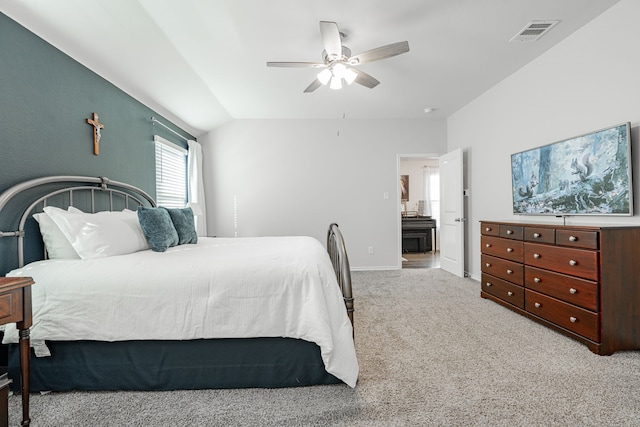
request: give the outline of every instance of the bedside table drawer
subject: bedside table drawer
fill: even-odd
[[[22,307],[22,290],[18,289],[10,292],[4,293],[0,295],[0,324],[12,323],[21,321],[23,316]]]

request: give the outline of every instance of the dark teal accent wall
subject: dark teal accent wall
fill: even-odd
[[[188,134],[146,106],[6,16],[0,12],[0,192],[15,184],[28,179],[50,175],[77,175],[102,176],[136,185],[155,197],[155,165],[153,133],[186,147],[186,143],[161,127],[152,125],[151,116],[156,117],[183,135]],[[100,122],[106,126],[102,133],[99,156],[93,155],[93,129],[85,120],[94,112],[98,113]],[[0,258],[6,256],[7,241],[15,238],[1,238],[0,243]],[[9,231],[4,219],[0,217],[0,231]],[[0,275],[4,272],[0,259]]]

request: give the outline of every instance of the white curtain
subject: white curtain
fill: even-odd
[[[424,215],[434,217],[432,218],[438,219],[439,215],[439,167],[434,167],[426,166],[423,168],[424,188],[425,211]]]
[[[196,228],[198,236],[207,236],[206,215],[206,208],[202,167],[202,145],[195,141],[188,140],[188,162],[187,166],[188,180],[188,206],[193,209],[195,218]]]

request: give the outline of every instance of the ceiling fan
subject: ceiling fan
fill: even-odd
[[[357,65],[393,57],[409,51],[409,46],[407,41],[398,42],[376,48],[351,56],[351,50],[347,47],[342,45],[342,36],[335,22],[325,21],[320,21],[320,30],[324,47],[322,54],[324,62],[267,62],[267,67],[294,67],[323,69],[317,74],[317,78],[303,91],[308,94],[323,85],[328,85],[333,89],[342,89],[344,80],[349,85],[354,82],[369,88],[377,86],[380,82],[370,75],[353,67]]]

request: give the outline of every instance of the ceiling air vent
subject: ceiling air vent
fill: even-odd
[[[531,21],[521,30],[513,37],[508,41],[512,42],[516,41],[525,42],[536,41],[561,21],[555,20],[553,21]]]

